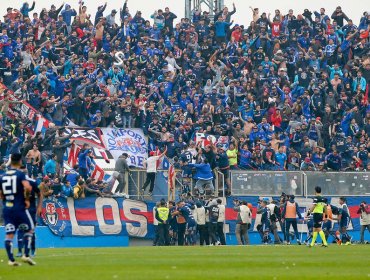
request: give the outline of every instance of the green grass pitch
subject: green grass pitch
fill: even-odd
[[[221,279],[342,279],[370,279],[370,246],[366,245],[341,246],[333,245],[328,248],[299,246],[252,246],[244,247],[240,246],[194,247],[141,247],[119,248],[67,249],[39,249],[36,256],[37,266],[31,266],[24,264],[19,267],[8,267],[4,249],[0,254],[0,280],[24,279],[29,280],[44,280],[48,279],[59,280],[77,279],[81,280],[132,279]]]

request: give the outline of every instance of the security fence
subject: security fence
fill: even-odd
[[[231,183],[231,194],[235,196],[278,196],[283,192],[289,194],[293,194],[297,196],[311,196],[315,194],[314,190],[316,186],[321,186],[323,194],[330,196],[370,196],[370,172],[306,172],[298,171],[294,172],[284,171],[231,171],[230,175]]]
[[[313,196],[315,187],[320,186],[324,194],[330,196],[370,196],[370,172],[314,172],[292,171],[252,171],[232,170],[230,173],[231,195],[236,196],[280,196],[282,192],[299,196]],[[154,191],[152,197],[147,196],[141,197],[140,191],[143,186],[146,179],[146,171],[142,170],[134,170],[127,177],[127,188],[126,192],[134,199],[141,199],[158,201],[162,198],[175,200],[181,197],[185,197],[188,192],[194,194],[194,187],[197,180],[191,179],[185,180],[181,175],[181,170],[176,170],[175,188],[171,191],[168,186],[168,174],[167,170],[159,170],[156,177]],[[221,196],[225,196],[223,189],[225,181],[222,173],[216,171],[214,183],[215,189],[215,193]],[[148,185],[147,191],[150,189]]]
[[[130,174],[126,174],[126,188],[125,193],[129,195],[133,199],[141,199],[158,201],[163,198],[165,199],[176,200],[181,197],[185,197],[189,194],[194,194],[194,188],[196,180],[189,178],[183,178],[181,174],[181,170],[175,170],[175,185],[172,191],[168,185],[168,170],[158,170],[156,176],[153,194],[150,198],[147,194],[150,186],[147,187],[143,197],[140,192],[141,191],[146,180],[146,171],[141,169],[133,169]],[[224,182],[224,177],[222,173],[215,171],[215,178],[213,183],[215,188],[215,193],[218,194],[219,190],[223,190]],[[219,193],[224,196],[223,192]]]
[[[314,195],[314,188],[321,185],[323,194],[330,196],[370,196],[370,172],[306,172],[307,183],[306,186],[306,195],[309,196]]]
[[[267,172],[245,171],[237,171],[233,170],[230,175],[231,183],[231,194],[237,196],[279,196],[283,192],[290,194],[294,194],[301,197],[304,193],[304,174],[300,172],[274,171]]]

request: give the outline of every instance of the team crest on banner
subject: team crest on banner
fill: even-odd
[[[66,226],[67,212],[65,208],[61,202],[55,197],[51,197],[49,198],[44,200],[43,203],[43,211],[41,216],[45,224],[49,226],[50,230],[55,234],[59,235],[60,234],[65,230]]]
[[[55,226],[57,224],[58,220],[58,213],[57,215],[56,210],[55,203],[49,202],[47,202],[45,208],[46,212],[45,215],[47,220],[50,225]]]
[[[129,166],[143,167],[143,163],[147,158],[148,145],[143,133],[142,129],[122,129],[104,128],[100,130],[103,132],[103,138],[105,141],[106,147],[110,152],[116,160],[122,153],[126,153],[129,155],[128,162]]]

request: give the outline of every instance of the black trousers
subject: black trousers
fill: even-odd
[[[158,224],[159,242],[158,246],[168,246],[170,242],[169,241],[169,225],[167,224]]]
[[[217,235],[222,245],[226,245],[225,235],[223,231],[224,223],[222,222],[218,222],[217,225]]]
[[[159,229],[158,225],[154,225],[155,236],[154,237],[153,242],[153,246],[155,246],[159,245],[159,240],[160,238],[159,233]]]
[[[206,241],[206,237],[209,235],[207,233],[206,235],[207,228],[206,230],[206,225],[197,225],[197,229],[199,233],[200,239],[200,244],[201,246],[205,244],[206,243],[207,245]]]
[[[147,175],[146,180],[143,186],[143,188],[144,192],[149,184],[150,184],[149,192],[151,192],[152,194],[154,187],[155,180],[156,176],[156,173],[154,172],[148,172]]]
[[[217,241],[216,237],[217,229],[217,223],[211,223],[211,221],[208,225],[208,229],[210,240],[211,243],[215,245]]]
[[[206,245],[209,245],[210,243],[209,228],[209,222],[206,222],[205,227],[205,239]]]
[[[178,246],[182,246],[184,245],[184,241],[186,228],[186,223],[179,223],[177,227],[178,237]]]
[[[289,242],[290,240],[289,232],[291,224],[293,227],[293,228],[296,238],[299,239],[299,235],[297,227],[297,219],[293,218],[287,218],[286,220],[285,218],[285,223],[286,237],[286,241]]]

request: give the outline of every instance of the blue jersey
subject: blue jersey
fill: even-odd
[[[209,217],[209,222],[212,223],[216,223],[218,222],[219,214],[219,207],[216,205],[209,205],[211,206],[207,206],[208,213]]]
[[[187,223],[191,225],[195,223],[195,220],[193,216],[190,208],[186,205],[182,207],[178,209],[178,210],[185,219]]]
[[[193,156],[191,152],[190,151],[186,151],[184,152],[180,155],[180,157],[181,161],[189,163],[192,163]]]
[[[2,176],[0,182],[1,186],[1,190],[4,196],[4,209],[11,209],[15,211],[20,211],[25,210],[25,198],[24,191],[25,193],[24,187],[22,181],[26,181],[26,177],[24,173],[18,170],[10,169]]]
[[[271,212],[269,207],[265,207],[263,210],[261,219],[261,223],[267,225],[269,225],[270,222]]]
[[[245,150],[241,149],[240,152],[240,165],[243,166],[249,166],[251,161],[252,155],[252,154],[249,150]]]

